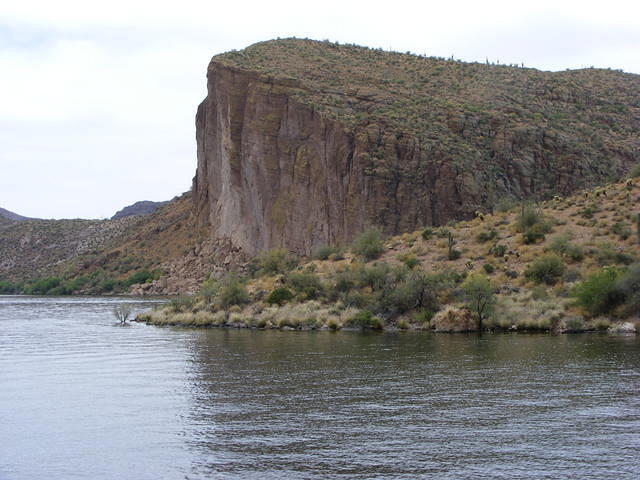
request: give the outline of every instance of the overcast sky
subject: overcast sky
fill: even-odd
[[[206,95],[206,67],[212,55],[272,38],[294,36],[329,40],[474,61],[496,60],[549,70],[595,66],[640,73],[640,2],[631,0],[587,1],[538,0],[534,2],[502,1],[320,1],[172,1],[23,1],[5,1],[0,4],[0,206],[26,216],[45,218],[102,218],[137,200],[165,200],[188,190],[196,166],[194,118],[197,105]]]

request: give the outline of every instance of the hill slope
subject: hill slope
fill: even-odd
[[[280,245],[306,255],[320,244],[344,243],[372,223],[392,234],[472,216],[476,210],[490,210],[501,196],[544,198],[618,178],[640,159],[640,76],[613,71],[592,69],[552,73],[523,68],[452,61],[307,40],[288,39],[259,43],[243,50],[213,57],[208,70],[208,94],[197,115],[198,167],[193,190],[198,219],[212,228],[213,235],[225,237],[251,254]]]

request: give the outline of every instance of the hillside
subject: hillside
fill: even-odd
[[[301,254],[308,254],[321,243],[346,243],[370,225],[378,225],[391,235],[429,225],[441,225],[450,220],[469,218],[478,210],[490,211],[501,197],[547,199],[621,177],[640,157],[640,76],[615,71],[590,69],[552,73],[518,67],[461,62],[309,40],[288,39],[259,43],[240,51],[214,56],[208,68],[208,95],[197,114],[198,167],[193,189],[197,218],[211,229],[212,235],[227,238],[250,254],[281,246]]]
[[[535,205],[517,205],[501,202],[494,213],[436,228],[431,227],[382,240],[378,231],[369,231],[358,237],[349,248],[324,247],[314,252],[314,259],[296,259],[284,250],[271,250],[254,259],[247,267],[245,277],[232,276],[206,281],[196,297],[173,301],[170,305],[140,316],[139,320],[159,325],[222,326],[252,328],[317,329],[363,328],[432,329],[440,331],[471,331],[479,328],[570,332],[611,328],[631,332],[640,327],[640,170],[637,178],[563,198],[558,197]]]
[[[10,222],[29,220],[29,218],[27,217],[22,216],[10,211],[3,208],[0,208],[0,222],[9,223],[6,221],[12,221]]]
[[[138,201],[131,205],[125,207],[114,214],[111,218],[111,220],[115,220],[126,217],[130,216],[139,215],[148,215],[153,213],[161,207],[167,204],[168,202],[139,201]]]
[[[151,214],[130,216],[115,220],[33,220],[18,222],[0,228],[0,293],[107,293],[126,292],[133,285],[137,285],[134,294],[174,294],[195,292],[206,275],[237,267],[245,258],[240,251],[224,241],[209,239],[202,227],[197,226],[193,220],[191,194],[187,193],[174,199]]]

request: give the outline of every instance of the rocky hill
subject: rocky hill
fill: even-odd
[[[198,168],[193,187],[196,214],[201,224],[208,225],[213,236],[228,238],[251,255],[278,245],[304,255],[320,244],[344,243],[371,224],[381,226],[387,233],[396,234],[427,225],[441,225],[452,219],[470,218],[476,210],[489,211],[500,198],[546,198],[621,177],[640,157],[640,76],[610,70],[588,69],[553,73],[511,66],[468,63],[309,40],[289,39],[257,43],[247,49],[215,56],[208,67],[208,95],[197,111]]]
[[[115,215],[135,214],[112,220],[20,220],[0,215],[0,280],[11,283],[6,291],[25,291],[19,283],[54,276],[54,292],[98,293],[122,291],[150,294],[195,292],[205,278],[234,268],[246,273],[250,257],[280,247],[300,255],[309,255],[320,246],[349,244],[354,237],[374,225],[390,236],[466,219],[495,210],[501,204],[527,199],[541,201],[620,178],[640,161],[640,76],[609,70],[590,69],[552,73],[512,66],[469,63],[307,40],[288,39],[259,43],[239,52],[214,56],[208,68],[208,95],[198,109],[196,119],[197,167],[192,190],[144,216],[137,203]],[[625,209],[634,203],[625,196]]]
[[[18,221],[22,221],[29,220],[29,218],[27,217],[22,216],[10,211],[3,208],[0,208],[0,222],[8,223],[7,221],[13,222]]]
[[[131,205],[125,207],[114,214],[111,218],[111,220],[115,220],[126,217],[130,216],[141,215],[149,215],[155,212],[159,208],[167,204],[168,202],[139,201],[138,201]]]

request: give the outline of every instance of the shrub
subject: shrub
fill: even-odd
[[[312,258],[318,260],[327,260],[331,257],[335,258],[337,256],[341,256],[342,251],[339,247],[335,246],[331,246],[327,245],[328,246],[322,246],[317,248],[313,253]]]
[[[0,294],[14,294],[21,293],[24,285],[17,283],[13,283],[9,281],[4,281],[0,280]]]
[[[514,208],[517,204],[517,203],[514,198],[505,197],[500,199],[499,199],[495,206],[495,210],[503,213],[508,211]]]
[[[617,235],[621,240],[625,240],[630,237],[631,233],[631,229],[626,222],[617,221],[612,227],[612,232]]]
[[[189,310],[194,306],[195,300],[193,297],[183,296],[179,296],[179,297],[171,299],[169,306],[170,310],[175,313],[178,313]]]
[[[545,234],[543,230],[540,226],[536,225],[527,229],[522,233],[523,243],[528,245],[537,243],[545,239]]]
[[[568,258],[573,261],[579,262],[583,260],[584,254],[582,247],[574,244],[570,242],[570,238],[568,234],[561,234],[553,237],[547,250],[552,251],[557,254]]]
[[[355,276],[350,270],[339,271],[335,276],[334,290],[339,293],[347,292],[355,287],[356,283]]]
[[[491,309],[495,301],[495,296],[490,282],[488,278],[482,275],[471,275],[461,285],[467,307],[478,316],[478,328],[482,330],[482,323]]]
[[[346,325],[356,327],[363,329],[372,329],[381,330],[384,326],[384,322],[379,318],[374,316],[373,313],[367,310],[364,310],[359,312],[347,320]]]
[[[48,277],[35,280],[34,282],[24,287],[24,293],[30,295],[64,295],[72,293],[63,283],[62,279],[57,277]]]
[[[353,242],[351,248],[354,254],[361,256],[367,261],[369,261],[377,258],[384,252],[384,239],[380,230],[376,229],[369,229],[356,237]]]
[[[601,266],[605,266],[615,264],[619,264],[628,265],[634,262],[634,257],[619,249],[617,250],[613,248],[610,244],[605,243],[600,245],[595,257],[597,262]]]
[[[627,315],[631,315],[640,311],[640,264],[634,264],[620,277],[616,283],[616,288],[625,296],[625,304],[624,313]]]
[[[421,235],[424,240],[428,240],[433,236],[434,232],[433,228],[427,227],[421,233]]]
[[[202,285],[198,293],[199,296],[202,297],[207,304],[210,304],[217,294],[219,289],[219,285],[216,279],[212,278],[208,278],[210,279],[205,280]]]
[[[582,218],[587,219],[592,219],[597,210],[593,207],[592,206],[588,206],[586,207],[585,207],[579,212]]]
[[[492,264],[488,263],[485,263],[483,266],[484,271],[488,274],[490,274],[494,273],[495,269],[495,268]]]
[[[407,266],[407,268],[412,269],[416,267],[419,263],[418,259],[415,255],[411,254],[402,254],[397,256],[397,258]]]
[[[131,285],[145,283],[152,280],[159,278],[159,272],[152,272],[146,269],[143,269],[131,275],[126,279],[124,283],[127,288],[131,286]]]
[[[316,298],[322,294],[323,288],[320,279],[317,274],[310,272],[290,272],[287,277],[287,282],[298,294],[302,294],[307,299],[312,299]]]
[[[632,167],[629,173],[629,177],[632,178],[639,178],[640,176],[640,162]]]
[[[621,271],[616,268],[604,268],[588,276],[584,281],[578,284],[572,291],[572,295],[577,298],[577,303],[591,314],[596,315],[608,313],[623,302],[625,298],[624,294],[617,285],[617,281],[621,275]]]
[[[489,253],[495,256],[496,257],[503,257],[506,253],[508,248],[504,245],[496,244],[490,248]]]
[[[217,296],[220,304],[223,308],[227,308],[233,305],[242,305],[249,302],[249,295],[243,283],[236,276],[231,274],[224,278]]]
[[[257,257],[258,266],[261,274],[272,275],[287,273],[297,266],[298,262],[298,259],[288,251],[283,249],[273,249],[263,253]]]
[[[278,287],[271,292],[266,298],[266,302],[271,305],[275,304],[279,305],[283,305],[289,301],[293,298],[293,294],[288,288],[282,287]]]
[[[481,243],[484,243],[494,239],[497,237],[497,231],[493,228],[488,229],[490,230],[486,230],[482,231],[476,235],[476,240]]]
[[[565,270],[565,266],[561,258],[555,254],[548,254],[540,257],[533,262],[525,272],[525,276],[529,279],[537,283],[543,283],[551,285],[556,283],[562,276]]]
[[[551,230],[550,225],[545,218],[541,211],[532,206],[524,206],[516,221],[516,227],[519,232],[524,232],[535,227],[541,233],[547,233]]]
[[[387,276],[391,270],[390,266],[384,262],[377,262],[370,266],[364,265],[358,266],[354,272],[357,284],[360,287],[369,287],[374,291],[383,288],[387,280]]]

